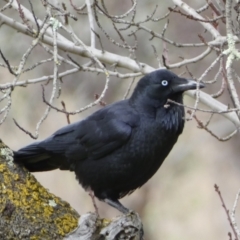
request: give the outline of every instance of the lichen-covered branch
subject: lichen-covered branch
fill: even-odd
[[[0,233],[1,239],[60,239],[77,227],[79,215],[68,203],[55,196],[37,182],[34,176],[20,166],[14,164],[13,162],[12,151],[2,142],[0,142],[0,224]]]

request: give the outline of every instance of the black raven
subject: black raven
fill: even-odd
[[[116,102],[101,109],[95,112],[84,120],[65,126],[46,139],[32,144],[20,149],[14,153],[15,162],[22,164],[31,172],[47,171],[55,169],[68,170],[74,171],[78,180],[85,190],[91,190],[98,199],[107,203],[113,207],[124,213],[130,212],[118,200],[146,183],[155,173],[159,168],[169,153],[176,142],[184,127],[184,107],[167,101],[170,99],[178,103],[183,104],[183,91],[197,88],[197,84],[195,81],[182,78],[167,70],[156,70],[146,75],[140,79],[132,95],[129,99]],[[201,82],[199,88],[205,87]]]

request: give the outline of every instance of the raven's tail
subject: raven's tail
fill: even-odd
[[[44,149],[40,147],[39,146],[37,142],[32,144],[20,149],[20,150],[14,152],[14,161],[19,164],[23,165],[26,168],[31,172],[51,171],[52,170],[59,168],[63,170],[68,169],[69,169],[69,166],[64,166],[64,162],[66,165],[66,160],[64,159],[60,156],[53,155]]]

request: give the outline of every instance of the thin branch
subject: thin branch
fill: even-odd
[[[52,103],[56,95],[57,88],[58,72],[58,67],[59,63],[58,62],[58,58],[57,37],[57,31],[60,26],[61,26],[60,22],[57,21],[59,20],[53,19],[49,19],[51,20],[50,24],[52,25],[53,37],[53,49],[54,54],[53,55],[54,61],[54,65],[53,82],[53,86],[51,96],[49,102]],[[48,105],[43,115],[39,121],[36,126],[35,133],[35,137],[38,138],[39,134],[39,130],[41,125],[47,117],[51,109]]]
[[[89,27],[90,31],[91,47],[94,48],[95,48],[95,37],[94,28],[95,30],[94,25],[94,18],[93,16],[92,9],[91,5],[90,0],[85,0],[85,2],[87,7],[88,17],[89,23],[90,29]]]
[[[70,124],[71,123],[70,120],[70,116],[71,115],[67,114],[66,105],[64,101],[61,101],[61,103],[63,107],[63,109],[66,113],[67,123]]]
[[[196,16],[186,14],[180,11],[181,10],[176,10],[172,8],[169,7],[169,10],[173,12],[178,13],[183,16],[184,16],[189,19],[192,20],[200,22],[210,23],[215,22],[220,19],[226,18],[224,17],[226,16],[221,15],[216,17],[212,19],[202,19],[201,17],[201,19],[194,17]],[[197,14],[197,11],[196,12]]]
[[[9,0],[9,2],[0,9],[0,12],[2,12],[9,8],[10,6],[11,8],[12,2],[15,0]]]
[[[37,139],[37,137],[30,132],[25,129],[18,124],[18,123],[14,118],[13,120],[14,122],[17,127],[32,138],[35,139]]]
[[[236,195],[236,196],[233,207],[231,214],[231,220],[234,228],[239,238],[240,238],[240,232],[237,225],[236,220],[236,210],[240,195],[240,188],[238,192]]]
[[[206,50],[197,56],[193,58],[189,59],[184,59],[184,60],[177,63],[171,64],[168,65],[168,67],[169,69],[178,68],[185,65],[192,63],[195,63],[201,60],[210,54],[212,50],[209,46]]]
[[[198,19],[202,20],[206,20],[192,8],[184,2],[180,0],[172,0],[174,3],[190,15]],[[221,36],[221,34],[209,23],[202,21],[198,23],[200,23],[209,33],[211,33],[214,38],[217,38]]]
[[[222,206],[227,216],[227,218],[231,227],[232,230],[236,239],[237,240],[238,238],[238,236],[236,232],[230,217],[229,211],[226,206],[221,193],[218,186],[215,184],[214,186],[215,190],[217,193],[219,197],[222,204]]]
[[[207,131],[208,133],[219,141],[223,142],[227,141],[233,137],[237,132],[238,134],[238,129],[235,130],[231,133],[225,137],[220,137],[218,136],[210,130],[207,126],[209,124],[209,120],[205,125],[200,119],[199,120],[195,114],[194,113],[193,117],[196,121],[198,123],[198,127]],[[191,115],[192,115],[192,111],[188,110],[187,112]]]
[[[7,104],[1,111],[1,113],[4,112],[4,114],[1,120],[0,121],[0,125],[5,121],[11,108],[12,102],[11,95],[12,89],[9,89],[6,94],[5,97],[6,95],[5,99],[7,99]]]
[[[125,13],[121,15],[109,15],[107,10],[106,9],[104,2],[102,0],[101,2],[103,6],[105,11],[109,18],[121,19],[126,17],[133,12],[136,8],[137,4],[137,0],[133,0],[132,3],[133,3],[131,8]],[[105,12],[100,8],[98,8],[103,12]],[[99,7],[99,6],[97,3],[96,6]],[[96,3],[96,1],[94,2]]]
[[[129,85],[126,92],[125,93],[123,99],[125,99],[129,96],[130,90],[131,90],[133,85],[135,81],[135,78],[133,78],[129,84]]]
[[[7,67],[9,71],[12,75],[17,76],[17,74],[13,71],[11,66],[9,62],[5,57],[1,50],[0,49],[0,54],[3,60],[7,66]]]

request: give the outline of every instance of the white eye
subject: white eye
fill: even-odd
[[[163,85],[161,86],[167,86],[168,85],[168,81],[166,80],[162,80],[161,84]]]

